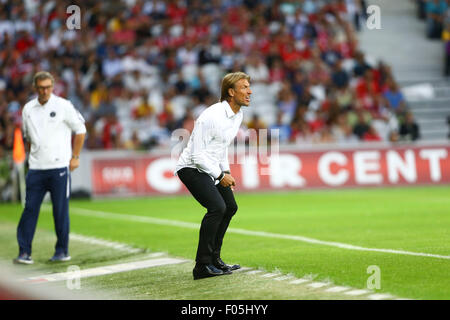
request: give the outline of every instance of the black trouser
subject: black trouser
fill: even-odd
[[[230,187],[224,187],[219,184],[215,185],[213,180],[208,174],[201,172],[193,168],[182,168],[177,173],[180,179],[194,197],[207,211],[201,223],[196,260],[197,264],[211,264],[215,258],[220,257],[220,254],[224,236],[231,220],[238,208],[234,196],[233,192]]]

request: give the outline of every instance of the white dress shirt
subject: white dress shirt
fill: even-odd
[[[203,111],[195,122],[194,128],[187,145],[181,154],[178,161],[175,172],[186,167],[195,168],[210,175],[213,180],[217,179],[223,171],[229,171],[230,169],[228,158],[228,147],[235,138],[243,119],[243,113],[241,109],[238,113],[234,113],[227,101],[222,101],[207,108]]]
[[[29,159],[29,169],[55,169],[69,166],[70,161],[72,154],[72,148],[71,143],[72,131],[76,134],[81,134],[86,132],[83,118],[70,101],[52,94],[48,101],[42,106],[36,98],[30,101],[24,106],[22,113],[24,135],[31,144]]]

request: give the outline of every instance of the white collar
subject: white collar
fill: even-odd
[[[46,103],[45,104],[41,104],[38,99],[38,96],[36,99],[36,106],[43,107],[48,106],[50,102],[51,103],[54,99],[54,95],[53,92],[50,96],[50,97]]]
[[[229,101],[223,100],[222,103],[224,105],[225,111],[227,115],[228,118],[230,118],[241,112],[241,110],[240,110],[236,113],[235,114],[231,107],[229,103],[227,102]]]

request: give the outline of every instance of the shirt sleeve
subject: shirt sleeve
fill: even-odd
[[[201,120],[200,119],[196,121],[192,135],[193,142],[192,149],[192,159],[197,168],[211,176],[212,178],[217,179],[220,175],[222,171],[219,164],[215,164],[208,156],[206,150],[210,142],[214,137],[215,129],[213,121]]]
[[[222,171],[230,171],[230,169],[228,157],[228,147],[225,148],[224,157],[220,163],[220,167]]]
[[[26,140],[30,140],[29,139],[27,124],[26,113],[25,108],[23,108],[22,115],[22,132],[23,136]]]
[[[66,122],[71,129],[76,134],[81,134],[86,133],[85,121],[83,117],[78,110],[76,110],[72,103],[68,101],[68,105],[66,111]]]

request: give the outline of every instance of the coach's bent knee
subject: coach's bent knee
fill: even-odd
[[[209,207],[208,209],[208,213],[212,214],[216,214],[223,215],[226,213],[227,209],[225,203],[218,203],[214,205]]]
[[[228,205],[226,208],[226,214],[232,217],[233,216],[234,216],[238,209],[238,208],[237,204],[233,204],[235,205]]]

